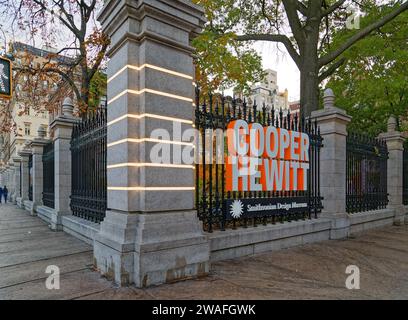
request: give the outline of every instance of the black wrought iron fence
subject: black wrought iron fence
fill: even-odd
[[[104,220],[107,203],[107,124],[106,109],[102,108],[91,114],[85,119],[75,125],[73,129],[71,144],[72,164],[72,177],[71,208],[73,215],[95,222],[100,222]]]
[[[403,157],[403,203],[404,205],[408,205],[408,140],[406,140],[404,144]]]
[[[320,192],[320,176],[319,172],[320,150],[323,145],[319,129],[316,123],[309,120],[300,119],[297,114],[285,113],[281,110],[275,112],[274,108],[269,109],[265,105],[260,108],[254,104],[250,106],[244,101],[238,99],[228,98],[218,95],[201,96],[197,88],[196,93],[195,128],[199,131],[200,139],[200,145],[196,147],[196,189],[195,200],[198,216],[203,222],[205,231],[211,232],[216,229],[224,230],[230,228],[244,227],[280,223],[287,221],[316,218],[322,207],[322,198]],[[306,173],[306,182],[303,188],[286,188],[286,190],[238,191],[228,191],[226,179],[229,178],[226,163],[219,163],[219,146],[213,140],[218,138],[207,129],[217,130],[222,133],[219,139],[225,143],[221,149],[221,159],[228,157],[227,139],[224,134],[229,124],[235,120],[245,120],[248,124],[259,123],[265,129],[270,126],[305,133],[309,139],[310,145],[307,152],[309,169]],[[277,163],[285,160],[280,158]]]
[[[28,193],[28,197],[30,201],[33,201],[33,156],[31,155],[29,156],[28,167],[29,174]]]
[[[359,133],[349,132],[347,138],[346,177],[346,212],[353,213],[385,208],[388,204],[387,181],[387,168],[388,150],[385,141]]]
[[[19,171],[20,175],[19,194],[18,196],[21,197],[22,195],[22,164],[20,161]]]
[[[54,178],[54,146],[53,142],[49,142],[44,148],[43,157],[42,155],[43,171],[44,176],[43,185],[43,205],[52,208],[56,207],[55,206],[55,201]]]

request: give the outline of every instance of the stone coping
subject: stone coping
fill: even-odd
[[[349,215],[350,220],[350,224],[353,225],[365,223],[384,219],[393,218],[395,214],[395,210],[393,209],[389,209],[385,209],[375,210],[350,214]]]
[[[94,241],[96,234],[98,234],[100,229],[100,224],[89,221],[72,215],[64,215],[61,220],[62,220],[63,231],[87,243],[92,245]]]
[[[283,223],[272,224],[265,226],[252,227],[245,229],[220,231],[216,231],[212,233],[207,233],[210,243],[210,248],[211,252],[216,251],[251,245],[259,243],[294,237],[301,235],[321,232],[330,230],[331,224],[330,220],[326,219],[313,219],[311,220],[307,220],[287,222]]]

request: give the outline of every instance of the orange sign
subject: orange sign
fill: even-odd
[[[307,173],[309,169],[309,153],[310,143],[309,136],[305,133],[278,128],[271,126],[265,127],[258,123],[253,123],[249,124],[243,120],[236,120],[229,123],[227,130],[228,152],[226,159],[226,191],[302,191],[307,190]]]

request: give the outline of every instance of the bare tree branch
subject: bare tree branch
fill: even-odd
[[[296,0],[282,0],[285,10],[293,35],[299,46],[304,42],[305,36],[297,11],[297,7],[298,1]]]
[[[285,46],[287,50],[298,67],[300,68],[300,56],[299,54],[288,37],[284,35],[262,34],[248,34],[246,35],[240,35],[236,37],[237,42],[238,41],[262,41],[279,42],[285,45]]]
[[[339,0],[322,12],[322,17],[330,15],[332,13],[343,5],[346,1],[347,0]]]

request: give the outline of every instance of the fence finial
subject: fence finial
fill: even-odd
[[[31,140],[26,140],[23,145],[22,148],[22,149],[27,151],[28,150],[30,149]]]
[[[44,139],[46,135],[46,131],[47,132],[44,126],[40,125],[37,131],[38,137],[42,139]]]
[[[390,132],[395,132],[396,130],[397,125],[397,121],[395,117],[396,116],[391,115],[388,120],[387,125],[387,131]]]
[[[66,97],[63,102],[62,107],[63,115],[65,116],[72,117],[73,115],[74,105],[71,98],[67,97]]]
[[[336,105],[334,105],[335,101],[335,96],[332,89],[328,88],[324,91],[323,104],[324,102],[324,109],[327,109],[332,108]]]

